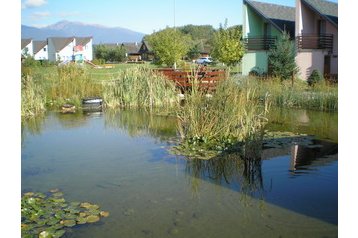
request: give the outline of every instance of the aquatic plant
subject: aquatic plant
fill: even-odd
[[[91,79],[86,70],[85,67],[79,65],[73,64],[63,65],[57,67],[57,75],[54,77],[48,77],[47,80],[48,87],[47,88],[47,96],[53,106],[59,106],[65,103],[71,103],[79,107],[81,104],[81,99],[88,97],[101,96],[102,90],[102,85],[99,83]]]
[[[292,82],[286,81],[281,82],[278,78],[269,78],[265,80],[261,80],[255,77],[247,77],[240,80],[250,82],[249,87],[256,90],[258,98],[262,98],[269,94],[271,99],[272,105],[275,106],[289,108],[301,108],[318,110],[325,111],[334,111],[338,110],[338,86],[327,84],[323,81],[315,84],[315,87],[310,87],[305,81],[297,80],[292,86]]]
[[[44,238],[55,238],[63,236],[70,227],[74,227],[82,224],[98,222],[101,218],[106,217],[110,214],[105,211],[101,211],[98,205],[93,204],[86,202],[82,203],[78,202],[69,202],[64,199],[63,193],[56,189],[55,189],[46,194],[32,192],[28,192],[23,195],[21,199],[21,231],[22,237],[27,238],[35,237]]]
[[[143,67],[129,68],[118,73],[118,75],[110,81],[103,82],[103,97],[106,106],[112,108],[118,107],[127,108],[141,108],[148,107],[146,108],[163,107],[173,107],[177,102],[177,96],[178,92],[175,87],[174,83],[168,80],[163,76],[155,73],[149,67],[141,66]]]
[[[268,96],[262,102],[258,101],[255,90],[241,85],[233,78],[221,82],[213,93],[208,95],[198,88],[197,81],[194,77],[192,90],[185,95],[185,102],[183,106],[177,109],[177,116],[179,120],[178,129],[183,140],[178,147],[174,148],[175,153],[183,154],[192,157],[207,159],[221,152],[242,144],[248,144],[248,142],[259,140],[262,138],[263,127],[266,121],[265,114],[267,113],[269,105]]]
[[[42,86],[39,82],[36,82],[34,78],[28,74],[25,74],[21,79],[21,116],[24,117],[30,117],[44,112],[45,111],[45,107],[46,99],[44,90]]]

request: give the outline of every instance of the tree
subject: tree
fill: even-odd
[[[269,73],[283,80],[291,79],[298,72],[298,68],[295,59],[295,47],[294,43],[290,39],[288,32],[284,32],[281,38],[277,40],[276,46],[270,49],[268,61],[269,61],[269,67],[270,71]]]
[[[171,28],[165,28],[167,29],[152,34],[147,37],[148,42],[151,44],[154,53],[158,64],[165,64],[170,67],[174,65],[175,63],[180,61],[187,53],[189,49],[191,38],[190,40],[190,36],[186,35],[179,31],[175,29]]]
[[[187,54],[188,58],[192,60],[197,58],[200,57],[200,49],[199,44],[194,44],[194,46],[192,46],[189,50]]]
[[[218,60],[228,65],[228,66],[232,66],[240,62],[244,54],[244,47],[241,41],[242,36],[242,32],[239,27],[235,27],[227,28],[227,20],[223,28],[220,24],[219,30],[214,34],[213,47],[212,56]]]

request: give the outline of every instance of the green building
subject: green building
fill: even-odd
[[[256,71],[264,73],[267,73],[268,69],[268,54],[269,50],[282,35],[284,31],[288,32],[294,41],[295,31],[295,8],[273,4],[257,2],[255,1],[243,0],[243,38],[246,50],[242,60],[242,74],[247,75],[252,71]]]

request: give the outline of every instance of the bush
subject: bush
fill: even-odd
[[[313,70],[307,81],[307,82],[309,86],[313,86],[318,83],[323,81],[323,77],[321,73],[319,72],[321,71],[319,71],[315,69],[316,70]]]

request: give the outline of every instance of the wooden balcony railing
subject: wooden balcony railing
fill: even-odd
[[[304,35],[300,35],[296,37],[296,40],[298,49],[327,49],[331,51],[332,51],[333,47],[333,34],[321,34],[319,35],[308,34]]]
[[[268,50],[273,46],[275,45],[276,41],[276,37],[268,37],[261,36],[257,37],[248,37],[243,39],[243,40],[245,47],[246,50]]]

